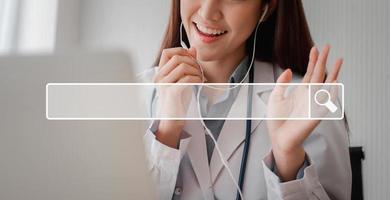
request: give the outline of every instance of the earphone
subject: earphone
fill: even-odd
[[[214,144],[216,150],[219,156],[222,163],[226,169],[228,173],[238,192],[241,199],[244,199],[243,196],[242,192],[229,166],[228,165],[227,161],[223,155],[215,138],[211,132],[207,127],[204,122],[204,120],[200,120],[202,125],[206,131],[206,134],[208,134],[212,140]],[[242,84],[247,78],[252,67],[253,67],[253,63],[255,58],[256,46],[257,35],[258,29],[261,23],[263,22],[268,11],[268,4],[266,4],[265,7],[264,11],[261,17],[256,26],[255,31],[253,47],[252,54],[251,62],[247,72],[244,77],[240,82],[240,83],[235,85],[235,86],[227,88],[229,90],[235,89],[236,88]],[[209,88],[216,89],[220,90],[221,88],[214,87],[202,84],[201,84],[197,92],[197,103],[198,113],[200,117],[202,116],[200,104],[200,94],[203,87],[204,86],[208,87]],[[183,48],[188,50],[189,48],[188,47],[183,40],[182,36],[183,34],[183,23],[181,23],[180,28],[180,43]],[[202,83],[204,83],[204,79],[205,79],[203,68],[198,64],[200,67],[201,72],[202,76]]]

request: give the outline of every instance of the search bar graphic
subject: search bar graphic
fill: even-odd
[[[324,106],[330,111],[333,113],[334,113],[338,110],[337,106],[333,103],[331,99],[331,95],[328,90],[322,89],[320,89],[315,93],[314,98],[315,103],[320,106]],[[323,97],[321,97],[321,95],[325,95],[325,97],[326,100],[322,99],[323,100],[319,100],[320,98],[325,98]],[[323,103],[319,101],[324,101]]]
[[[302,83],[279,84],[273,83],[245,83],[237,84],[219,83],[205,84],[139,83],[47,83],[46,88],[46,119],[51,120],[202,120],[245,120],[249,119],[256,120],[339,120],[344,118],[344,85],[340,83],[326,83],[322,84]],[[252,102],[247,100],[252,97]],[[249,116],[248,110],[252,111]]]

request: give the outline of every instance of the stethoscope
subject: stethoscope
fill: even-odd
[[[246,167],[248,158],[249,151],[251,139],[251,132],[252,120],[250,119],[252,115],[252,105],[253,85],[249,84],[248,87],[247,109],[247,114],[246,127],[244,144],[242,157],[239,176],[238,184],[241,191],[242,191],[244,184],[245,175],[246,171]],[[253,83],[254,81],[254,72],[255,68],[251,66],[249,73],[249,83]],[[241,200],[240,190],[239,192],[237,189],[237,193],[236,198],[237,200]]]

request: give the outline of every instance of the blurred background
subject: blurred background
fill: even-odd
[[[390,1],[384,0],[369,1],[359,0],[325,0],[317,1],[303,0],[306,13],[315,43],[320,47],[327,43],[333,45],[333,50],[330,60],[334,61],[335,57],[344,57],[345,61],[343,67],[340,81],[345,84],[345,107],[351,131],[350,136],[352,146],[364,146],[366,158],[363,164],[364,195],[366,199],[387,199],[389,194],[390,176],[389,170],[390,160],[388,144],[390,143],[390,122],[389,118],[390,108],[388,104],[390,97],[390,72],[389,68],[390,60],[390,41],[388,37],[390,33]],[[167,21],[170,7],[170,0],[144,0],[140,1],[118,0],[0,0],[0,55],[19,54],[41,54],[77,48],[88,49],[124,49],[130,55],[136,71],[140,72],[152,65],[160,45]]]

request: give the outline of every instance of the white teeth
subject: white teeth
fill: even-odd
[[[211,29],[198,24],[196,24],[197,28],[202,32],[206,34],[215,35],[219,35],[225,33],[226,31],[219,30],[215,29]]]

